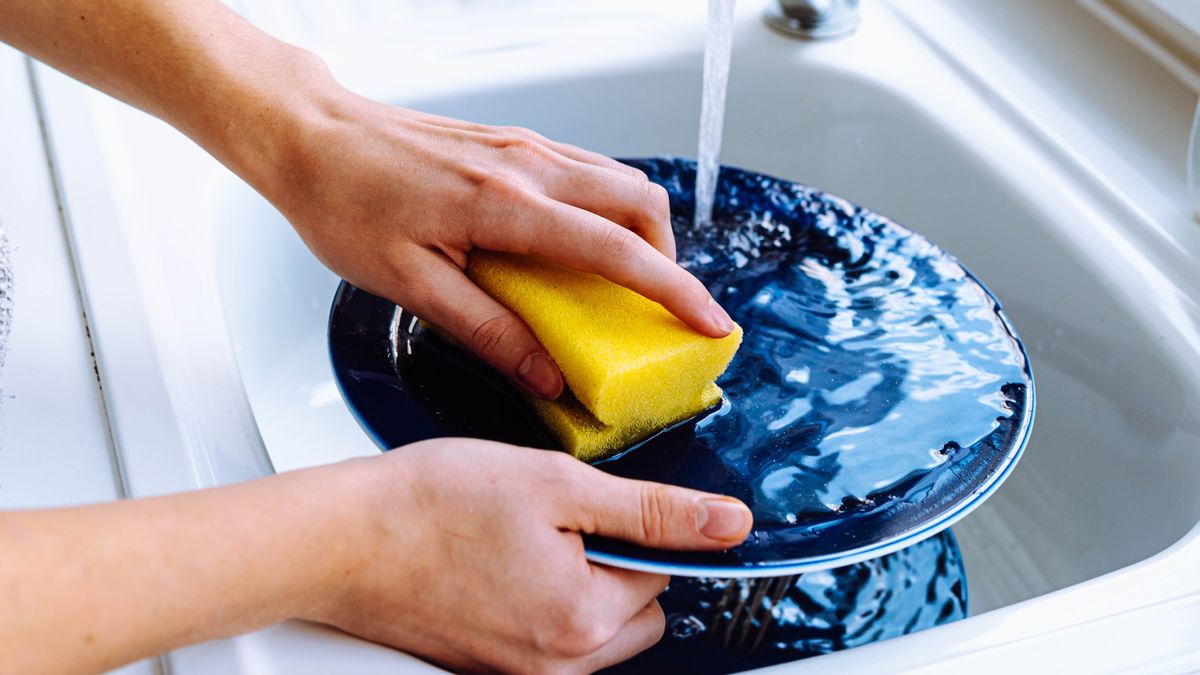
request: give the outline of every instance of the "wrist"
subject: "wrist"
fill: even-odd
[[[381,516],[392,522],[405,522],[403,507],[384,497],[386,489],[406,484],[397,467],[398,463],[361,458],[295,473],[297,484],[292,490],[300,495],[295,501],[303,505],[301,519],[310,524],[299,547],[303,561],[293,578],[292,589],[286,594],[290,599],[286,618],[296,618],[337,625],[355,606],[360,581],[375,558],[381,536]]]
[[[338,112],[353,95],[339,85],[323,62],[314,54],[285,43],[278,43],[269,50],[269,67],[244,79],[231,92],[232,101],[224,102],[226,119],[195,136],[212,154],[271,201],[275,202],[287,194],[297,175],[304,172],[310,145],[317,130],[338,117]]]
[[[171,123],[246,181],[270,198],[281,178],[286,175],[314,125],[332,117],[338,105],[354,96],[338,84],[322,60],[313,53],[274,38],[228,12],[217,33],[188,48],[184,87],[173,83],[159,83],[138,104]]]

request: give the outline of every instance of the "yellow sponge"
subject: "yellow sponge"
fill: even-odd
[[[721,399],[722,391],[717,385],[710,383],[690,403],[688,412],[676,417],[663,417],[652,419],[632,420],[629,424],[608,426],[601,423],[585,409],[569,392],[565,392],[558,400],[550,401],[530,397],[541,418],[566,451],[584,461],[595,461],[625,448],[659,430],[715,405]]]
[[[521,317],[538,337],[562,372],[567,385],[580,404],[605,425],[626,428],[659,420],[665,424],[697,412],[697,396],[723,372],[742,341],[742,328],[721,339],[709,338],[691,329],[657,303],[597,275],[571,270],[536,256],[524,256],[477,250],[472,255],[467,273],[477,285]]]

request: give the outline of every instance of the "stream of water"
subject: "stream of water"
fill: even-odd
[[[734,0],[709,0],[703,72],[703,92],[698,145],[698,169],[696,185],[696,205],[694,219],[695,227],[701,227],[710,222],[718,175],[719,158],[722,139],[727,85],[731,58]]]

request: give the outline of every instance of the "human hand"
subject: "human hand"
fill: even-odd
[[[347,558],[330,581],[320,585],[320,597],[306,617],[418,655],[457,671],[589,672],[623,661],[655,643],[662,636],[664,619],[655,598],[667,584],[667,577],[591,564],[585,559],[581,533],[595,533],[654,547],[695,550],[722,550],[740,543],[751,527],[751,513],[739,501],[676,487],[628,480],[608,475],[565,454],[469,439],[442,439],[409,445],[382,456],[321,469],[357,473],[346,485],[358,486],[346,499],[356,503],[341,549]]]
[[[674,262],[675,247],[666,192],[642,172],[595,153],[551,141],[525,129],[472,124],[378,103],[336,89],[333,94],[308,94],[324,101],[318,112],[296,114],[303,122],[290,135],[287,170],[259,188],[287,217],[318,258],[349,282],[393,301],[447,331],[496,369],[544,398],[557,398],[564,386],[559,371],[527,325],[477,287],[462,273],[472,248],[536,254],[574,268],[604,276],[658,302],[702,334],[720,338],[734,328],[731,320],[697,279]]]

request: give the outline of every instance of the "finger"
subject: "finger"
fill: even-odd
[[[537,142],[562,155],[581,162],[613,170],[633,176],[645,177],[644,172],[605,155],[566,143],[551,140],[527,128],[516,126],[494,126],[446,117],[407,108],[406,113],[410,119],[431,126],[457,130],[496,138],[523,139]]]
[[[441,116],[416,110],[408,109],[407,114],[411,119],[429,125],[484,135],[494,138],[521,139],[537,142],[562,155],[581,162],[614,170],[631,175],[645,175],[640,170],[620,162],[607,156],[566,143],[551,140],[532,130],[518,126],[494,126]]]
[[[589,534],[597,534],[655,548],[686,550],[723,550],[742,543],[753,525],[753,515],[743,503],[733,498],[657,483],[632,480],[611,475],[580,462],[578,467],[571,467],[571,489],[564,494],[562,528]]]
[[[631,229],[673,262],[676,257],[675,239],[671,224],[669,198],[665,188],[648,180],[643,172],[629,173],[569,159],[556,178],[546,186],[546,195],[554,199],[591,212]]]
[[[584,149],[567,143],[551,140],[530,129],[518,126],[503,126],[491,127],[469,124],[470,130],[479,131],[503,138],[529,140],[540,144],[564,156],[580,162],[614,170],[632,176],[645,178],[644,172],[602,154]],[[465,123],[455,121],[460,125]]]
[[[560,154],[578,161],[613,170],[640,178],[645,178],[645,173],[641,170],[618,161],[605,155],[565,143],[547,140],[548,146]]]
[[[497,302],[472,283],[457,266],[430,253],[431,263],[425,266],[425,282],[428,292],[416,294],[419,299],[408,309],[449,333],[495,369],[546,400],[560,396],[564,386],[560,371],[536,337],[518,316]]]
[[[621,626],[631,620],[633,616],[661,594],[669,581],[669,576],[634,571],[597,564],[589,564],[592,576],[591,591],[597,599],[592,605],[604,616],[597,618],[610,626]]]
[[[566,143],[551,140],[532,130],[516,126],[491,126],[409,110],[410,116],[414,120],[433,126],[453,129],[483,138],[491,138],[502,143],[522,140],[539,144],[570,160],[601,169],[608,169],[628,178],[636,185],[640,186],[650,182],[644,171],[623,163],[605,155]]]
[[[538,143],[565,158],[566,163],[559,174],[564,179],[551,186],[545,186],[550,197],[592,212],[628,227],[673,261],[676,257],[675,239],[670,220],[669,196],[662,186],[651,182],[645,172],[603,155],[568,144],[552,141],[530,130],[518,127],[497,127],[494,131],[499,135]]]
[[[572,268],[601,275],[660,304],[694,329],[711,337],[723,337],[733,330],[734,324],[700,281],[656,250],[633,232],[593,213],[543,196],[525,197],[535,202],[523,211],[528,215],[518,223],[508,219],[502,226],[483,229],[476,244],[484,248],[519,253],[534,253]]]
[[[589,673],[627,660],[657,643],[663,636],[665,629],[665,615],[657,600],[653,600],[641,610],[608,642],[598,650],[584,659]]]

